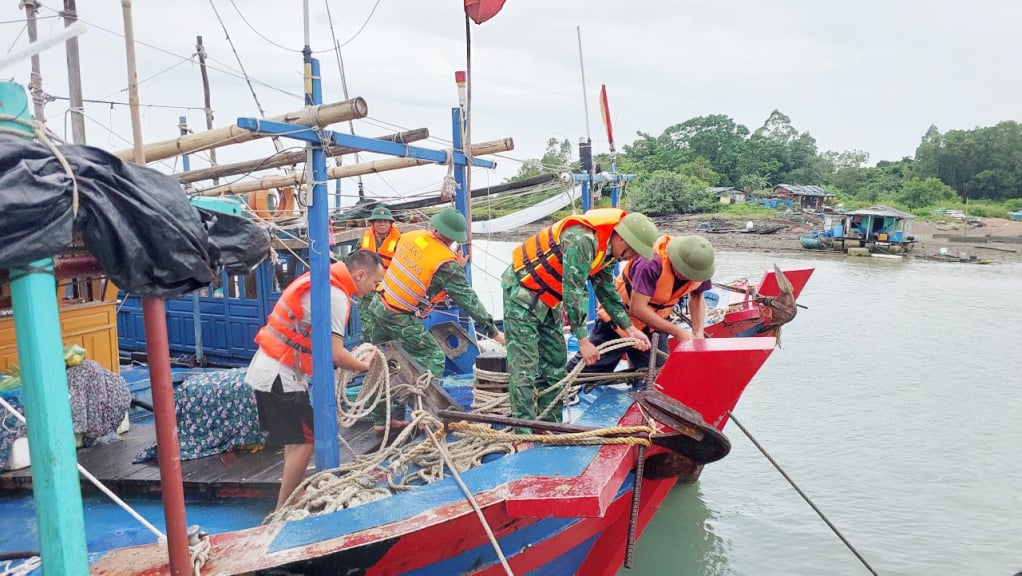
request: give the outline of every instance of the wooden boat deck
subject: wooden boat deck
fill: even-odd
[[[185,494],[199,494],[217,497],[248,496],[277,496],[283,465],[283,447],[268,447],[254,453],[238,450],[181,462]],[[121,435],[121,442],[77,450],[78,462],[118,495],[161,492],[161,485],[157,460],[136,464],[132,462],[139,452],[155,443],[155,428],[153,422],[144,423],[133,423],[127,432]],[[350,428],[342,430],[341,464],[353,460],[352,450],[362,454],[376,450],[379,446],[379,439],[369,422],[359,422]],[[31,467],[0,473],[0,491],[29,489],[32,484]],[[96,491],[88,480],[82,478],[83,491]]]

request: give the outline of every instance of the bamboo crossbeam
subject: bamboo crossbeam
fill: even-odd
[[[306,150],[295,150],[280,154],[276,154],[267,158],[217,166],[204,169],[182,172],[174,175],[181,183],[189,183],[216,178],[248,173],[258,170],[274,168],[305,162],[307,154]],[[429,139],[429,130],[424,128],[402,132],[378,137],[378,139],[392,142],[409,143]],[[331,147],[326,150],[327,157],[331,157],[358,152],[357,150],[347,147]]]
[[[240,128],[235,125],[231,125],[203,132],[145,145],[144,149],[146,161],[152,162],[180,155],[222,146],[244,142],[267,136]],[[291,123],[306,126],[317,126],[324,127],[337,122],[363,118],[368,114],[367,103],[360,97],[345,101],[308,107],[269,119],[274,121]],[[126,161],[130,161],[135,157],[132,148],[115,152],[116,157]]]
[[[261,190],[300,185],[305,182],[305,171],[297,171],[293,174],[271,176],[209,188],[198,192],[202,196],[216,196],[240,194]],[[429,161],[412,158],[388,158],[388,159],[330,168],[327,173],[327,179],[331,180],[424,165],[435,163]],[[472,156],[479,156],[513,150],[514,144],[512,138],[472,144],[471,149]]]

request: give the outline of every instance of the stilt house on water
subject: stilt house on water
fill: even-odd
[[[800,239],[803,247],[810,249],[832,249],[844,252],[854,249],[865,249],[872,253],[892,253],[897,254],[909,252],[915,241],[914,237],[909,234],[910,221],[916,216],[881,204],[840,214],[840,224],[834,225],[831,229],[804,236]]]

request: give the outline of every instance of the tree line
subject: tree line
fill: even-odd
[[[886,203],[917,211],[933,207],[979,201],[996,213],[1022,208],[1022,125],[1014,121],[1003,121],[994,126],[942,132],[932,125],[922,137],[914,156],[870,165],[868,152],[857,150],[820,152],[811,133],[797,129],[788,116],[776,110],[754,131],[722,114],[695,117],[665,129],[658,137],[641,131],[617,158],[619,172],[636,174],[631,196],[632,208],[654,213],[702,211],[714,208],[717,200],[706,188],[714,186],[736,187],[754,193],[783,183],[821,185],[840,201],[856,205]],[[515,180],[551,170],[551,166],[570,164],[572,145],[566,140],[550,139],[545,157],[525,163]],[[609,167],[610,157],[598,155],[595,162]]]

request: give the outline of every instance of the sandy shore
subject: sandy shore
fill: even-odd
[[[672,235],[701,234],[708,238],[717,249],[722,251],[781,252],[792,252],[810,255],[835,255],[829,252],[805,250],[800,246],[799,237],[823,226],[819,224],[799,223],[781,218],[765,217],[743,217],[726,220],[714,214],[688,214],[653,218],[661,232]],[[911,253],[918,255],[933,255],[945,247],[951,255],[961,252],[997,262],[1022,262],[1022,244],[1006,243],[987,243],[985,235],[1022,237],[1022,222],[988,217],[982,227],[967,226],[958,222],[935,222],[913,221],[910,226],[910,233],[917,241]],[[495,240],[519,241],[534,233],[550,222],[538,222],[518,229],[511,233],[494,234],[489,237]],[[767,234],[744,233],[747,221],[752,221],[757,229],[765,229],[781,226],[777,231]],[[951,242],[946,238],[934,238],[934,234],[975,236],[975,241]],[[700,224],[716,227],[716,232],[699,231]]]

